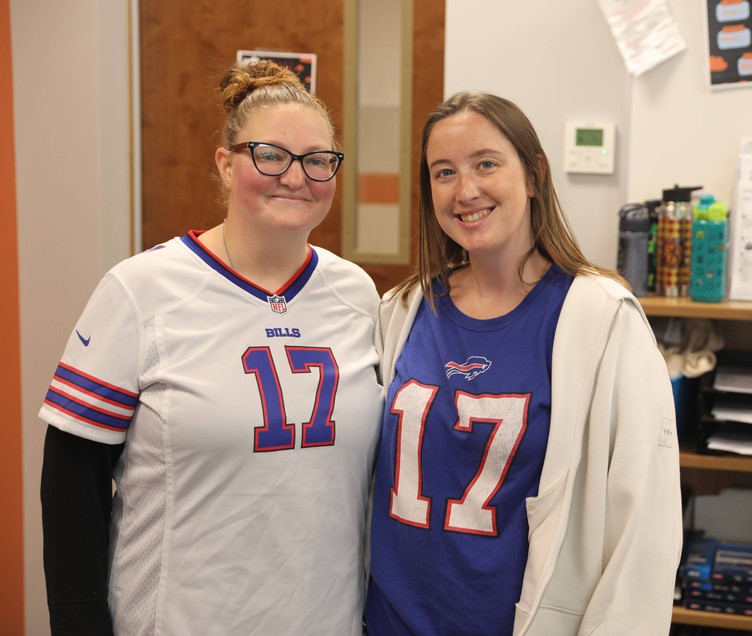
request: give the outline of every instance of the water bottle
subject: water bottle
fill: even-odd
[[[692,212],[691,198],[693,190],[699,190],[703,186],[689,187],[681,187],[677,185],[673,188],[664,190],[661,205],[658,210],[659,215],[658,230],[658,252],[656,282],[656,292],[661,295],[675,297],[689,295],[689,284],[691,276]]]
[[[690,291],[690,295],[693,301],[706,302],[719,302],[723,300],[725,287],[727,227],[728,209],[725,204],[714,200],[713,195],[707,194],[702,196],[700,201],[693,211],[692,251],[691,258],[692,269]]]
[[[619,239],[617,265],[618,270],[631,285],[635,296],[646,296],[648,289],[648,272],[649,258],[648,247],[651,222],[648,207],[644,204],[636,203],[624,205],[619,212]]]

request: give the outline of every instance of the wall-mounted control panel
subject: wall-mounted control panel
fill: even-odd
[[[615,124],[609,123],[566,122],[565,127],[564,158],[564,167],[566,172],[575,173],[610,174],[614,173],[615,147]]]

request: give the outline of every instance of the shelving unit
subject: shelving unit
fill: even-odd
[[[680,463],[682,468],[703,470],[710,471],[718,471],[744,473],[752,473],[752,457],[748,457],[739,455],[704,455],[689,451],[682,451],[680,454]]]
[[[668,297],[649,296],[638,299],[648,316],[676,317],[685,318],[699,318],[740,321],[752,321],[752,302],[738,301],[727,301],[719,303],[711,303],[695,302],[687,297]]]
[[[647,317],[686,318],[709,319],[719,321],[718,326],[727,345],[735,348],[752,350],[752,302],[728,301],[720,303],[698,303],[686,298],[649,297],[639,299]],[[725,487],[743,487],[752,488],[752,457],[731,454],[717,455],[706,455],[684,448],[680,453],[682,483],[687,485],[697,494],[711,494]],[[736,630],[752,630],[752,618],[743,616],[718,614],[675,607],[673,613],[673,623]]]
[[[692,610],[679,607],[674,607],[672,621],[677,624],[693,625],[697,626],[739,630],[752,630],[752,618],[734,615],[718,614],[702,611]]]

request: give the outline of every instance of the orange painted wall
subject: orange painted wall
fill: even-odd
[[[24,633],[24,599],[22,439],[18,265],[13,114],[10,11],[9,0],[0,0],[0,228],[0,298],[4,304],[0,314],[0,332],[2,339],[0,350],[0,401],[3,406],[3,417],[0,423],[0,499],[3,509],[3,521],[0,525],[0,628],[1,634],[20,635]]]

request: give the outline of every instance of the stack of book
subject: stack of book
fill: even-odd
[[[719,613],[752,616],[752,543],[731,542],[708,537],[691,540],[685,548],[685,555],[679,570],[682,592],[682,604],[685,608]]]

